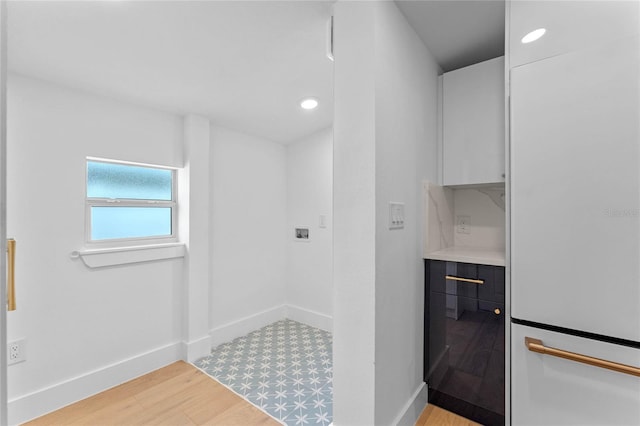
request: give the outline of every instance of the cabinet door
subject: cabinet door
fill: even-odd
[[[505,330],[504,303],[496,301],[497,287],[504,287],[504,279],[500,280],[500,275],[504,276],[504,268],[482,265],[432,260],[426,262],[426,293],[425,340],[428,344],[425,353],[425,379],[429,386],[429,399],[433,403],[482,424],[504,424],[505,380]],[[448,279],[446,276],[485,281],[481,284]],[[486,300],[478,297],[482,293],[486,296]]]
[[[584,425],[599,425],[603,426],[624,425],[640,425],[640,378],[552,356],[531,352],[525,347],[524,340],[526,336],[541,340],[544,345],[628,365],[640,366],[640,350],[628,347],[616,345],[519,325],[512,325],[512,359],[519,362],[512,362],[512,383],[511,392],[513,425]]]
[[[640,155],[640,43],[636,36],[513,68],[511,72],[511,215],[512,317],[636,341],[640,341]]]
[[[443,74],[443,185],[459,185],[504,182],[504,113],[504,58],[502,57]]]

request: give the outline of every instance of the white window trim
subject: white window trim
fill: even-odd
[[[174,167],[159,165],[93,157],[86,157],[85,165],[89,162],[100,162],[112,164],[119,164],[168,170],[172,172],[172,201],[154,200],[92,198],[86,196],[88,184],[88,168],[85,167],[85,244],[87,250],[81,253],[87,253],[102,249],[121,249],[149,248],[179,242],[178,229],[178,196],[178,168]],[[97,240],[91,240],[91,207],[100,206],[113,206],[115,205],[126,207],[146,207],[151,206],[171,208],[171,214],[172,220],[171,227],[172,235],[163,236],[122,238],[113,239]]]

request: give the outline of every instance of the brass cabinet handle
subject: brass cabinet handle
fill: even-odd
[[[459,281],[464,282],[474,283],[479,285],[484,284],[484,280],[478,279],[474,279],[458,277],[454,276],[446,275],[445,278],[447,280]]]
[[[8,311],[16,311],[15,285],[15,259],[16,241],[13,239],[8,239],[7,243],[7,307]]]
[[[640,377],[640,368],[605,360],[584,355],[563,350],[545,346],[541,340],[529,337],[525,337],[525,345],[529,351],[530,351],[562,358],[594,366],[611,370],[622,373]]]

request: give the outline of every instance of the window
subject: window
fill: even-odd
[[[87,159],[86,201],[87,219],[87,238],[89,242],[129,240],[169,239],[175,238],[176,219],[175,169],[96,159]]]

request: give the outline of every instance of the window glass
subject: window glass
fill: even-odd
[[[87,198],[121,199],[158,200],[172,201],[172,178],[173,174],[171,170],[104,162],[87,161]]]
[[[151,236],[155,237],[172,236],[172,231],[171,227],[172,221],[172,207],[133,207],[111,206],[91,206],[91,240],[100,240],[147,237]]]

